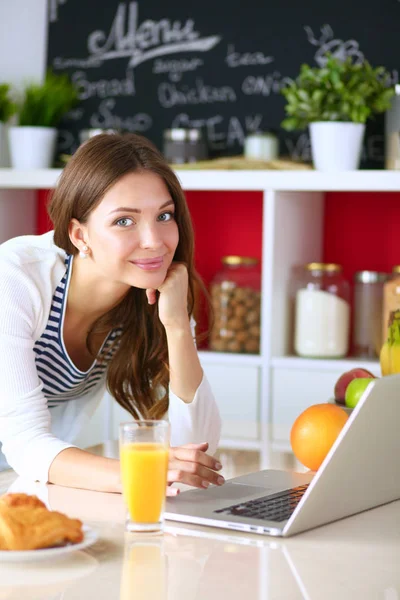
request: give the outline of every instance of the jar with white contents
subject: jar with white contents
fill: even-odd
[[[295,306],[295,325],[294,346],[296,354],[303,357],[318,358],[340,358],[346,356],[349,350],[350,306],[350,283],[343,277],[341,265],[331,263],[309,263],[300,270],[300,276],[297,286]]]

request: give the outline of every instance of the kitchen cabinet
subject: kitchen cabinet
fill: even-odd
[[[289,429],[297,415],[309,405],[327,401],[332,394],[334,382],[341,373],[355,366],[363,366],[379,376],[380,372],[378,361],[365,361],[351,358],[338,360],[306,359],[290,355],[291,322],[288,290],[292,266],[303,263],[323,260],[323,226],[325,193],[333,191],[354,192],[400,192],[400,171],[357,171],[338,174],[309,171],[216,171],[180,170],[177,174],[185,191],[257,191],[262,205],[262,221],[261,225],[262,247],[261,349],[258,355],[245,355],[200,351],[200,358],[205,371],[213,385],[224,423],[222,444],[226,447],[266,449],[265,436],[272,437],[272,447],[289,451]],[[53,188],[60,174],[59,170],[28,171],[22,172],[9,169],[0,169],[0,242],[7,236],[7,211],[15,210],[22,216],[31,200],[32,190]],[[104,401],[106,406],[98,420],[99,437],[116,437],[118,424],[128,416],[106,396]],[[25,220],[22,224],[25,233],[34,233],[34,222],[29,230]],[[271,428],[262,427],[267,423],[273,424]]]

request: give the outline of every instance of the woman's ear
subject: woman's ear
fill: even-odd
[[[70,222],[68,230],[70,240],[72,244],[76,247],[78,251],[82,250],[83,246],[89,246],[89,241],[86,227],[80,223],[77,219],[73,218]]]

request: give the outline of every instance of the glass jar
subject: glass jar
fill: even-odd
[[[365,270],[354,273],[354,292],[353,315],[353,343],[352,354],[356,356],[370,358],[376,358],[379,354],[383,342],[382,337],[383,286],[388,277],[387,273]]]
[[[248,159],[256,159],[270,161],[277,159],[279,155],[279,141],[275,132],[271,130],[270,131],[255,133],[249,135],[245,138],[244,145],[244,156]]]
[[[174,128],[172,129],[168,129],[163,132],[163,153],[167,162],[173,164],[182,164],[186,162],[186,150],[187,130],[183,128]]]
[[[393,312],[400,309],[400,265],[398,265],[393,267],[392,272],[388,279],[383,286],[383,306],[382,329],[382,343],[387,340],[389,323],[391,322],[391,316]]]
[[[294,347],[295,351],[299,356],[315,358],[337,358],[346,356],[349,349],[350,303],[350,287],[348,281],[342,276],[342,266],[331,263],[309,263],[298,271],[298,279],[296,287],[295,306],[295,324]]]
[[[211,298],[214,314],[214,322],[210,337],[210,349],[223,352],[254,353],[259,353],[260,349],[261,278],[258,258],[237,256],[226,256],[222,258],[223,269],[216,274],[211,283]]]
[[[202,131],[199,129],[189,129],[187,133],[186,156],[186,162],[190,163],[205,160],[207,157],[207,146]]]

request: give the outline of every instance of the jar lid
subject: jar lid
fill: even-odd
[[[183,128],[175,128],[171,129],[168,129],[163,131],[163,136],[165,140],[176,141],[185,141],[187,138],[187,130]]]
[[[392,272],[393,273],[400,273],[400,265],[395,265],[394,267],[393,265]]]
[[[255,265],[259,263],[258,259],[254,257],[247,257],[234,255],[230,255],[228,256],[224,256],[221,260],[223,264],[232,265],[237,265],[241,264],[250,265]]]
[[[362,283],[377,283],[386,281],[389,275],[388,273],[382,272],[363,270],[364,271],[359,271],[354,274],[354,281]]]
[[[342,266],[338,264],[332,263],[312,262],[307,264],[306,263],[305,268],[309,271],[317,271],[334,272],[338,272],[342,271]]]
[[[198,141],[202,139],[202,131],[199,129],[194,128],[187,130],[187,139],[190,141]]]
[[[245,139],[251,139],[255,138],[258,139],[263,138],[276,137],[278,131],[270,129],[265,129],[265,130],[253,132],[247,135]]]

